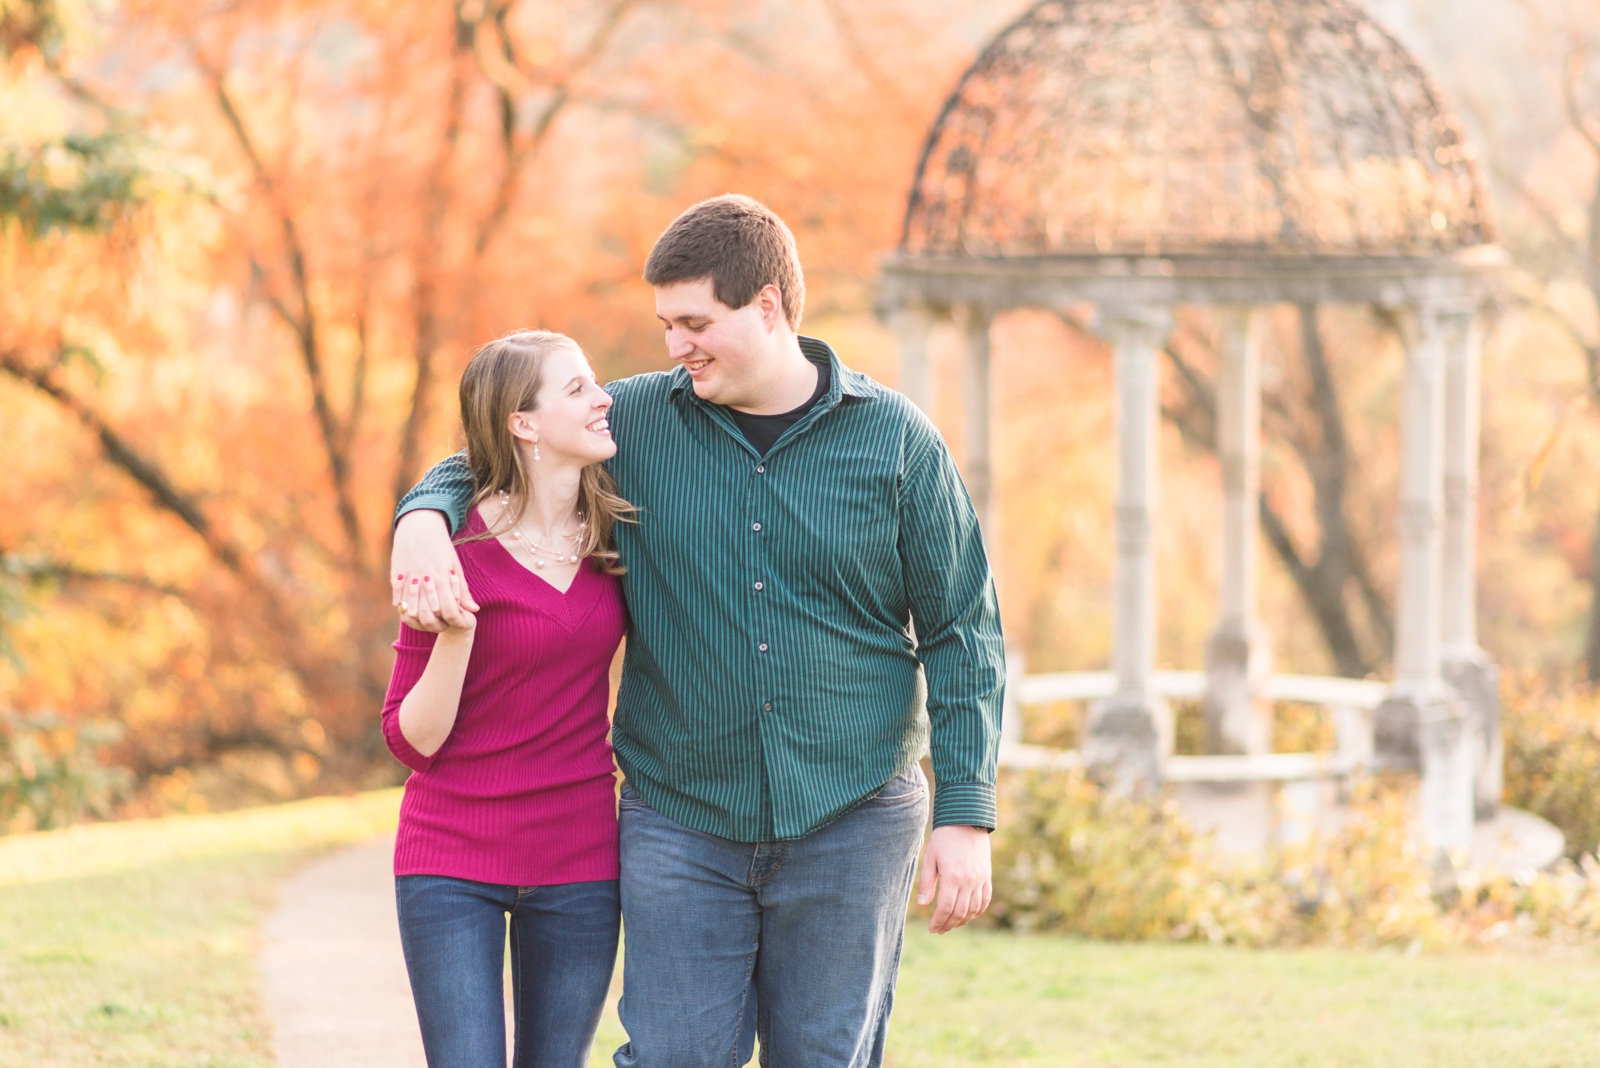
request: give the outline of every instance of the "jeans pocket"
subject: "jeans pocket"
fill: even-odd
[[[645,803],[643,799],[629,782],[624,780],[619,790],[619,807],[626,809],[640,807],[644,807]]]
[[[927,793],[927,782],[919,764],[914,763],[886,783],[867,803],[887,806],[910,803],[921,800]]]

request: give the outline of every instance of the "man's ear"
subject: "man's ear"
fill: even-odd
[[[768,284],[759,291],[756,298],[764,325],[770,330],[787,323],[781,290],[775,284]]]

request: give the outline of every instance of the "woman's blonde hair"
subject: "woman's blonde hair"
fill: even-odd
[[[567,345],[582,354],[581,346],[565,335],[545,330],[524,330],[508,334],[479,348],[464,371],[459,385],[460,409],[468,462],[474,482],[473,507],[492,494],[507,493],[509,505],[494,528],[482,537],[498,536],[514,527],[526,513],[528,477],[518,440],[511,434],[509,423],[512,413],[536,410],[546,357],[555,349]],[[624,571],[613,541],[613,527],[617,521],[633,521],[634,507],[622,497],[609,473],[598,462],[582,469],[577,505],[586,525],[579,556],[595,558],[606,573],[620,574]]]

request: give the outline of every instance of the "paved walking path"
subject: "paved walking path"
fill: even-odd
[[[274,1048],[279,1068],[426,1068],[398,935],[392,875],[392,835],[345,849],[307,867],[282,885],[279,905],[263,926],[262,968],[266,1009],[274,1031]]]

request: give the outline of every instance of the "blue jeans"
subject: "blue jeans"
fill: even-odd
[[[509,912],[515,1034],[514,1068],[580,1068],[587,1065],[600,1015],[610,984],[618,948],[619,892],[616,880],[518,888],[433,875],[410,875],[395,878],[401,938],[429,1068],[506,1068],[503,974]]]
[[[626,930],[622,1021],[631,1040],[613,1056],[618,1068],[704,1068],[745,1065],[759,1032],[763,1064],[779,1068],[876,1068],[882,1061],[915,864],[927,819],[928,789],[920,768],[913,765],[874,796],[810,835],[791,842],[741,843],[692,830],[659,815],[625,784],[620,801],[622,905]]]

